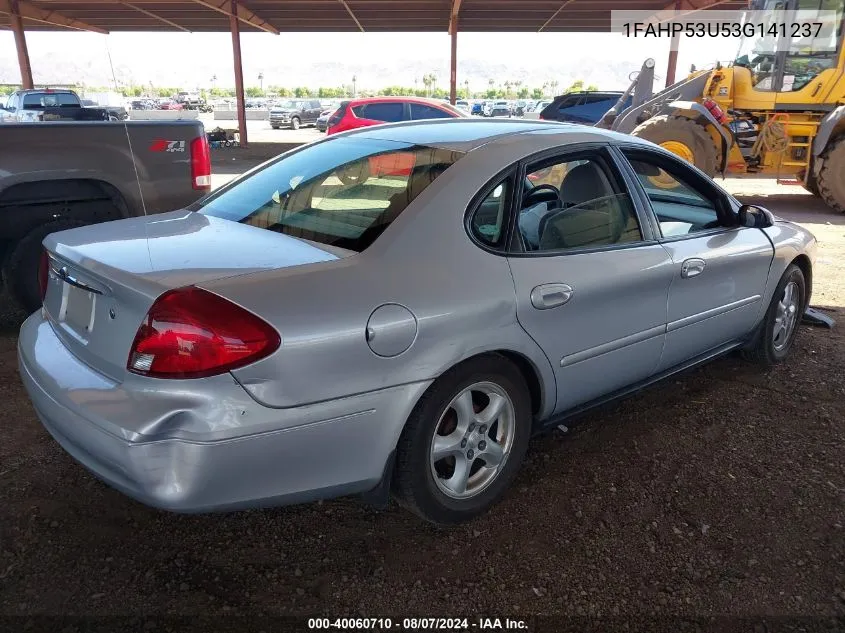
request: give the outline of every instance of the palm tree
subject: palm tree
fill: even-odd
[[[560,83],[556,80],[552,80],[550,83],[550,86],[552,90],[553,96],[557,94],[557,87]]]
[[[357,75],[353,75],[352,80],[353,95],[351,96],[356,97],[357,95]]]
[[[506,80],[504,83],[505,89],[505,93],[506,97],[510,97],[511,88],[512,84],[510,80]]]
[[[260,83],[260,89],[263,94],[263,81],[264,77],[263,72],[259,72],[258,77],[258,79]]]

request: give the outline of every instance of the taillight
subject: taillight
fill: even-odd
[[[41,256],[38,269],[38,279],[41,301],[43,302],[46,296],[49,274],[50,259],[46,250],[42,250]]]
[[[195,287],[186,287],[166,292],[155,301],[139,328],[130,351],[127,368],[130,372],[157,378],[198,378],[220,374],[264,358],[278,349],[281,343],[280,336],[273,327],[252,313],[217,295]]]
[[[209,190],[211,185],[211,161],[209,145],[207,137],[204,135],[191,141],[190,147],[191,155],[191,175],[193,188],[197,190]]]

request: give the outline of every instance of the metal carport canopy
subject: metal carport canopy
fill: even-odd
[[[0,0],[0,28],[8,28],[15,32],[23,86],[33,85],[24,34],[24,30],[86,30],[102,33],[126,31],[232,32],[241,142],[246,145],[246,133],[239,35],[241,31],[292,32],[331,32],[350,31],[373,32],[449,32],[451,36],[451,97],[454,104],[456,93],[457,32],[608,32],[611,27],[611,12],[615,10],[637,10],[657,12],[664,10],[696,11],[717,6],[721,9],[742,9],[748,7],[748,0],[130,0]],[[668,76],[674,76],[673,59],[671,55]]]

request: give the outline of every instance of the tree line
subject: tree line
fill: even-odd
[[[354,86],[322,87],[311,87],[305,86],[291,87],[271,85],[266,88],[251,86],[244,89],[247,98],[285,97],[302,98],[308,97],[325,98],[344,98],[356,96],[411,96],[441,98],[449,98],[449,90],[437,85],[436,75],[427,73],[423,78],[421,87],[418,80],[414,86],[393,85],[374,90],[365,89],[357,90]],[[552,80],[540,86],[528,86],[518,80],[500,82],[494,79],[490,79],[486,90],[470,90],[468,81],[458,86],[457,95],[459,99],[539,99],[575,91],[595,91],[599,89],[595,84],[585,85],[583,80],[574,81],[570,86],[558,92],[559,82]],[[122,86],[118,91],[126,97],[171,97],[186,89],[177,87],[146,85]],[[201,96],[206,99],[234,98],[236,91],[232,88],[213,87],[199,90]],[[114,92],[114,87],[77,85],[75,90],[83,92]],[[19,88],[13,85],[1,85],[0,95],[7,95]]]

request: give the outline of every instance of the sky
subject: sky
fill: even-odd
[[[359,90],[397,84],[411,86],[429,71],[438,75],[438,86],[448,88],[449,66],[449,36],[445,33],[284,33],[277,36],[266,33],[243,33],[242,38],[245,84],[259,86],[258,74],[264,74],[263,86],[336,86],[349,84],[355,74]],[[89,85],[113,84],[113,74],[119,82],[188,88],[209,87],[214,76],[218,87],[232,87],[234,80],[229,33],[114,33],[107,35],[79,32],[28,32],[27,39],[36,83],[85,83]],[[471,91],[487,89],[489,79],[523,81],[524,85],[536,86],[555,79],[562,88],[579,78],[602,89],[626,89],[630,72],[638,69],[646,57],[656,58],[658,82],[662,86],[669,52],[669,39],[632,41],[617,33],[584,34],[580,33],[461,33],[458,40],[459,83],[469,80]],[[734,58],[739,40],[681,39],[677,76],[682,76],[693,63],[700,68]],[[19,74],[12,32],[0,32],[0,83],[19,83]]]

